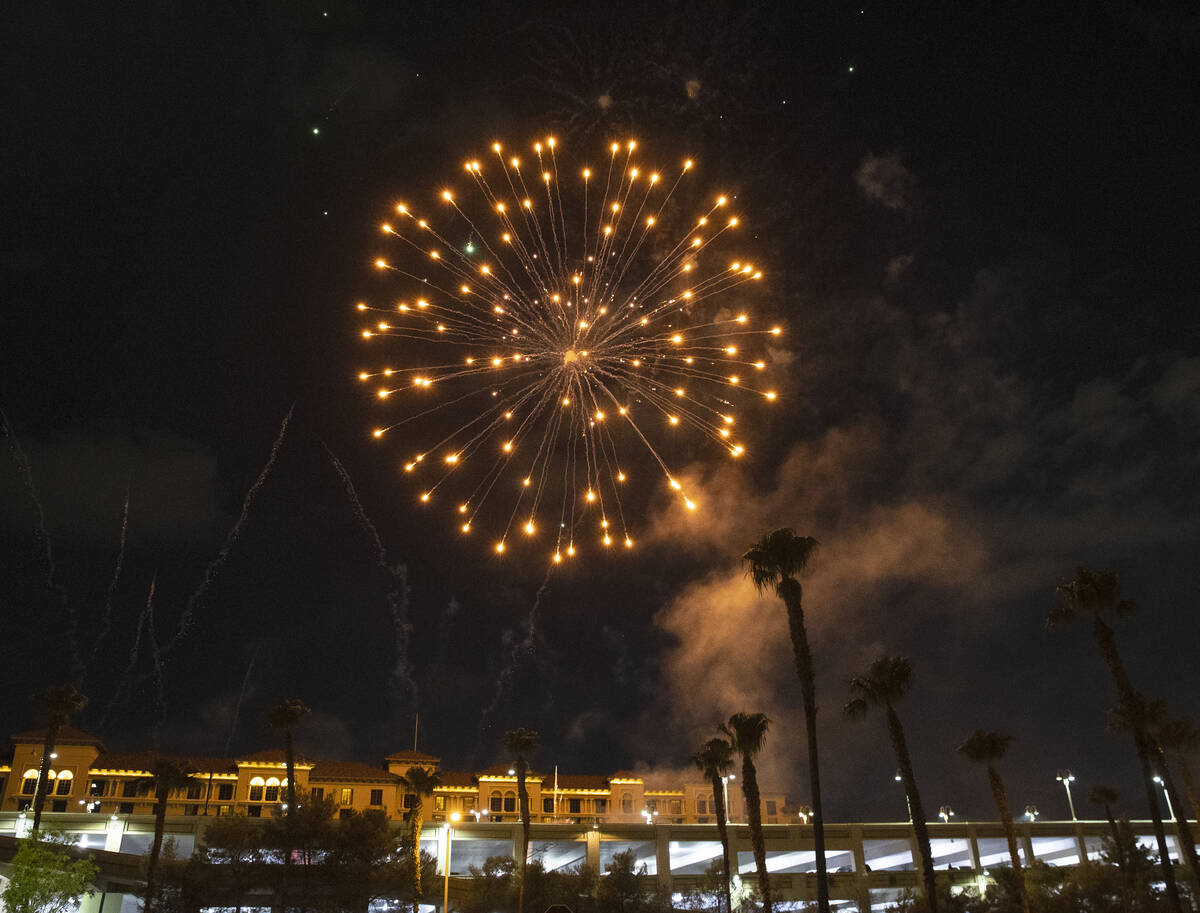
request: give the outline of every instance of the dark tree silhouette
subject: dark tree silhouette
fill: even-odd
[[[742,786],[756,867],[759,891],[763,905],[763,913],[771,913],[772,907],[768,870],[766,864],[764,835],[762,830],[761,803],[754,758],[762,749],[770,721],[764,714],[739,712],[732,715],[727,723],[721,727],[733,750],[742,756]]]
[[[1030,913],[1028,892],[1018,850],[1016,834],[1009,808],[1005,787],[994,763],[1004,756],[1012,737],[993,731],[976,730],[958,747],[958,751],[974,762],[986,765],[989,783],[1006,836],[1014,878],[1024,912]]]
[[[824,818],[820,782],[816,723],[815,676],[802,605],[803,588],[797,577],[806,567],[817,547],[817,541],[810,537],[797,536],[791,528],[781,528],[765,534],[742,555],[756,589],[761,593],[771,586],[786,608],[797,673],[800,680],[806,728],[810,789],[813,812],[812,819],[817,872],[818,905],[820,913],[829,913],[829,895],[824,832]]]
[[[713,801],[719,837],[722,845],[722,893],[725,905],[725,913],[732,913],[730,886],[731,866],[727,820],[727,809],[725,804],[722,777],[728,774],[733,766],[733,749],[729,742],[721,738],[714,738],[707,741],[693,757],[693,762],[708,780],[713,791]]]
[[[527,872],[530,838],[530,823],[529,800],[526,782],[528,767],[528,758],[537,748],[539,737],[536,731],[519,728],[506,733],[504,742],[506,751],[514,760],[518,781],[519,814],[522,827],[521,875],[518,893],[518,906],[517,913],[524,913],[524,892]]]
[[[844,713],[851,718],[863,718],[870,707],[879,707],[885,712],[889,734],[897,759],[901,776],[909,801],[913,826],[922,856],[922,873],[928,906],[931,913],[937,913],[937,899],[936,878],[927,823],[904,733],[895,705],[907,692],[911,677],[911,667],[907,657],[883,656],[873,661],[866,674],[849,679],[849,687],[853,697],[844,707]]]
[[[33,806],[34,814],[32,828],[36,832],[40,827],[41,819],[49,788],[49,775],[51,759],[61,729],[69,724],[73,717],[87,705],[87,698],[71,684],[62,684],[50,687],[34,696],[34,702],[38,715],[46,728],[42,754]]]

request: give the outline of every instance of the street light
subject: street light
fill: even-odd
[[[908,814],[908,819],[910,823],[914,823],[911,805],[911,801],[905,788],[905,794],[906,806]],[[893,779],[900,784],[903,782],[902,773],[898,768]]]
[[[653,819],[658,816],[659,812],[656,810],[652,811],[648,809],[642,809],[641,814],[645,820],[647,825],[653,824]]]
[[[1072,821],[1078,820],[1076,814],[1073,803],[1070,785],[1075,779],[1069,768],[1057,771],[1056,779],[1063,784],[1066,794]]]
[[[944,805],[940,807],[938,815],[942,819],[944,823],[949,823],[949,819],[955,815],[953,810],[949,805]]]
[[[803,824],[807,825],[811,819],[812,813],[812,808],[809,806],[801,806],[798,811],[798,816]]]
[[[1030,822],[1035,822],[1040,813],[1035,805],[1027,805],[1025,811],[1025,815]]]
[[[446,828],[446,852],[444,868],[444,882],[443,913],[449,913],[448,903],[449,881],[451,865],[451,853],[453,824],[461,820],[461,814],[456,811],[450,813]]]
[[[730,823],[728,789],[728,782],[736,779],[736,775],[732,774],[722,776],[722,784],[724,801],[725,823]]]
[[[1156,783],[1162,788],[1168,811],[1169,817],[1172,822],[1176,821],[1175,815],[1171,801],[1170,795],[1161,776],[1155,774],[1152,779]]]

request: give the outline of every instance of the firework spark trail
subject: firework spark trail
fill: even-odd
[[[112,698],[97,724],[98,730],[103,730],[111,716],[128,698],[140,650],[143,633],[152,608],[156,584],[156,574],[150,585],[146,605],[139,614],[135,635],[130,651],[128,661],[118,682]]]
[[[240,715],[240,711],[246,695],[248,684],[262,645],[261,640],[256,646],[247,667],[233,712],[229,732],[224,747],[224,755],[229,756],[230,750],[236,731]]]
[[[5,413],[0,409],[0,418],[12,457],[37,516],[36,532],[42,543],[46,568],[45,591],[51,593],[66,618],[66,630],[72,676],[77,681],[81,680],[84,670],[78,640],[78,618],[70,603],[66,589],[56,581],[56,564],[54,558],[52,541],[47,528],[44,507],[37,490],[29,462]]]
[[[157,638],[155,626],[152,600],[147,605],[148,611],[146,625],[149,634],[151,650],[151,655],[156,692],[156,701],[158,713],[153,732],[153,745],[156,751],[159,747],[162,728],[166,721],[167,713],[167,707],[163,659]]]
[[[253,503],[274,466],[295,408],[294,402],[283,420],[266,462],[253,484],[247,492],[242,504],[240,514],[228,533],[217,555],[208,565],[201,583],[189,598],[179,620],[175,634],[162,648],[163,657],[169,655],[185,637],[196,608],[227,560],[233,546],[237,543]]]
[[[481,712],[478,728],[477,743],[477,751],[482,745],[485,732],[489,724],[489,719],[498,708],[509,688],[522,657],[533,652],[536,638],[538,614],[542,598],[546,594],[555,565],[551,564],[547,568],[546,574],[536,594],[532,605],[524,623],[524,636],[519,640],[509,641],[510,648],[504,665],[498,674],[496,690],[490,702]]]
[[[412,626],[408,620],[410,592],[407,579],[407,567],[402,563],[389,565],[385,548],[377,529],[366,513],[357,494],[356,489],[344,465],[323,441],[323,447],[340,479],[353,511],[361,526],[368,534],[375,548],[377,566],[393,581],[387,597],[392,622],[395,645],[395,665],[392,671],[391,684],[396,697],[409,700],[412,710],[417,710],[418,691],[409,654]]]
[[[95,639],[87,661],[87,671],[93,670],[101,645],[111,632],[114,594],[122,572],[126,546],[130,499],[130,488],[131,480],[127,480],[127,484],[118,551],[114,571],[109,583],[106,593],[101,628]]]

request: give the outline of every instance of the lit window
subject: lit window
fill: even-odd
[[[498,791],[493,791],[491,794],[489,807],[491,812],[498,812],[502,811],[502,794]]]
[[[21,790],[21,795],[35,795],[39,776],[37,769],[26,770],[23,780]]]
[[[70,771],[62,771],[56,781],[55,795],[61,796],[70,795],[73,779],[72,775]]]
[[[342,788],[340,794],[340,804],[344,806],[352,805],[353,801],[353,788]]]
[[[371,789],[369,796],[369,804],[372,806],[382,806],[383,802],[383,789]]]
[[[446,797],[442,795],[439,795],[434,797],[434,806],[436,810],[445,810],[446,806]]]

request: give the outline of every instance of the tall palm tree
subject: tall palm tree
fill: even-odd
[[[844,707],[845,716],[852,718],[862,718],[872,706],[882,708],[886,716],[889,734],[897,759],[901,776],[909,801],[913,825],[922,857],[922,874],[930,913],[937,913],[936,877],[927,823],[906,742],[904,730],[894,705],[907,693],[911,677],[911,667],[907,658],[896,656],[881,656],[870,665],[867,673],[850,679],[849,687],[853,697]]]
[[[1160,699],[1149,699],[1135,692],[1129,700],[1120,702],[1110,710],[1110,728],[1116,731],[1140,733],[1146,747],[1140,754],[1147,797],[1152,809],[1153,823],[1160,854],[1160,861],[1165,871],[1173,868],[1170,860],[1165,831],[1154,785],[1156,775],[1160,779],[1173,806],[1182,808],[1164,753],[1158,742],[1158,729],[1167,722],[1166,703]],[[1200,868],[1197,861],[1195,844],[1185,816],[1176,823],[1185,861],[1191,875],[1194,888],[1200,889]]]
[[[989,782],[1008,844],[1011,862],[1024,913],[1030,913],[1028,895],[1017,845],[1016,834],[1009,808],[1004,784],[995,767],[995,762],[1004,756],[1012,737],[995,731],[976,730],[958,747],[958,751],[971,760],[986,765]]]
[[[732,749],[742,756],[742,786],[756,867],[759,891],[762,899],[764,913],[771,913],[772,905],[761,816],[761,803],[754,758],[762,749],[770,721],[764,714],[739,712],[732,715],[727,723],[721,725],[721,730],[728,739]]]
[[[1200,746],[1200,731],[1184,719],[1170,719],[1163,722],[1158,731],[1158,737],[1161,747],[1172,754],[1182,777],[1192,811],[1192,817],[1200,824],[1200,797],[1188,761],[1187,755],[1196,751]]]
[[[727,740],[720,738],[713,738],[708,740],[692,758],[693,762],[708,780],[713,791],[713,802],[716,815],[718,832],[722,847],[722,892],[725,905],[724,913],[732,913],[730,885],[731,876],[729,844],[727,822],[727,810],[725,804],[722,777],[728,774],[733,766],[733,747]]]
[[[419,902],[423,894],[420,849],[420,839],[423,821],[423,804],[426,797],[432,796],[435,789],[441,786],[441,775],[437,770],[412,765],[401,779],[402,786],[415,795],[415,801],[409,813],[411,848],[414,884],[413,913],[417,913]]]
[[[61,728],[68,725],[73,717],[87,705],[87,698],[71,684],[60,684],[48,688],[34,695],[34,702],[38,715],[46,727],[43,749],[33,806],[34,814],[32,829],[38,831],[50,784],[49,777],[51,759]]]
[[[1125,892],[1123,899],[1123,909],[1128,910],[1133,888],[1133,876],[1125,850],[1125,846],[1111,806],[1119,799],[1119,792],[1115,788],[1103,785],[1094,785],[1089,792],[1089,798],[1092,803],[1101,806],[1104,810],[1110,829],[1114,850],[1121,873]]]
[[[529,800],[526,782],[528,770],[528,757],[538,748],[539,736],[536,731],[519,728],[506,733],[504,743],[506,752],[513,758],[517,773],[518,787],[519,814],[522,828],[521,878],[518,893],[518,904],[517,913],[524,913],[524,897],[530,841],[530,821]]]
[[[1047,614],[1047,628],[1057,628],[1081,616],[1090,616],[1093,638],[1108,668],[1116,690],[1118,706],[1134,707],[1139,699],[1129,677],[1116,644],[1114,630],[1106,619],[1110,616],[1125,617],[1137,613],[1137,602],[1122,597],[1120,576],[1113,570],[1089,570],[1080,568],[1076,577],[1057,586],[1058,604]],[[1153,785],[1148,779],[1152,766],[1150,741],[1136,713],[1129,721],[1134,725],[1130,730],[1146,780],[1147,801],[1152,820],[1162,822]],[[1182,907],[1163,832],[1159,823],[1156,831],[1168,904],[1174,913],[1181,913]]]
[[[184,788],[190,783],[193,770],[182,760],[158,756],[152,760],[150,766],[151,777],[147,780],[155,796],[155,820],[154,833],[147,864],[145,897],[143,909],[148,913],[154,910],[157,904],[155,896],[155,875],[161,852],[168,800],[171,793]]]
[[[294,730],[304,718],[312,711],[298,699],[292,698],[283,701],[268,712],[267,721],[269,727],[282,733],[284,737],[287,783],[287,803],[286,816],[292,819],[296,810]]]
[[[760,593],[771,586],[786,607],[796,669],[800,680],[805,719],[816,866],[819,913],[829,913],[829,896],[824,833],[824,818],[819,775],[814,668],[804,618],[802,603],[803,589],[797,577],[806,567],[818,545],[814,538],[798,536],[791,528],[781,528],[765,534],[742,555],[756,589]]]

